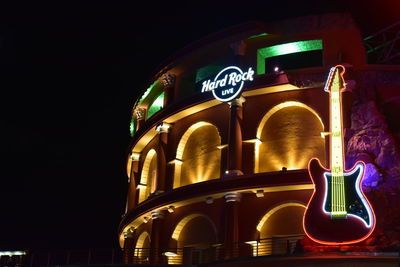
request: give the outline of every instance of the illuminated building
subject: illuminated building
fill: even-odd
[[[400,156],[397,145],[400,127],[399,120],[385,119],[397,116],[400,99],[400,66],[368,64],[363,38],[350,17],[343,14],[326,14],[267,24],[251,23],[234,27],[210,36],[187,47],[165,62],[134,104],[131,125],[132,140],[127,158],[127,171],[129,186],[126,211],[121,222],[118,236],[127,263],[196,263],[241,257],[287,254],[295,253],[300,246],[307,251],[376,251],[393,248],[399,235],[395,228],[400,219],[393,205],[376,211],[377,225],[375,232],[364,241],[350,246],[326,246],[316,243],[305,237],[302,223],[305,210],[314,188],[308,172],[308,164],[314,156],[325,166],[329,166],[330,159],[329,130],[330,124],[329,95],[323,90],[330,68],[339,64],[346,67],[346,91],[342,94],[344,139],[347,170],[359,159],[367,163],[363,187],[372,205],[382,206],[393,201],[398,202],[400,166]],[[230,65],[240,68],[244,85],[241,94],[224,102],[215,97],[212,87],[227,83],[224,72]],[[249,74],[254,69],[254,78]],[[390,231],[395,233],[388,237]]]

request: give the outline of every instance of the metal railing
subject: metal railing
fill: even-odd
[[[196,264],[207,263],[221,260],[237,258],[253,257],[275,255],[295,255],[299,240],[303,239],[304,235],[294,235],[292,236],[285,236],[268,238],[237,243],[227,246],[220,244],[214,244],[181,248],[166,248],[161,251],[164,257],[163,262],[170,264]],[[132,257],[129,261],[129,263],[140,264],[146,264],[151,263],[149,259],[152,252],[155,253],[149,248],[138,248],[129,253]]]
[[[398,64],[400,57],[400,20],[374,34],[364,38],[364,44],[366,48],[369,61],[369,63],[386,64]]]

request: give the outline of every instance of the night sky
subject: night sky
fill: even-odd
[[[15,1],[7,6],[0,4],[0,118],[1,128],[0,151],[1,155],[0,172],[0,250],[36,248],[106,248],[117,247],[117,228],[125,207],[127,180],[125,172],[125,158],[130,137],[129,130],[130,111],[137,96],[148,84],[159,63],[172,54],[192,42],[230,26],[254,20],[269,21],[305,15],[339,11],[349,11],[361,26],[365,36],[399,19],[398,8],[392,7],[396,0],[384,1],[336,1],[288,1],[281,0],[252,2],[188,1],[179,5],[173,1],[141,1],[139,6],[138,1],[121,2],[81,1],[21,2]]]

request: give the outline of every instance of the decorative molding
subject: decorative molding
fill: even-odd
[[[163,122],[159,124],[156,127],[156,131],[161,134],[162,133],[167,133],[169,132],[169,128],[172,126],[170,124]]]
[[[152,220],[159,219],[163,219],[165,215],[165,210],[155,210],[157,211],[153,211],[152,210],[151,215]]]
[[[228,103],[230,107],[231,109],[232,107],[233,106],[238,107],[242,107],[244,102],[247,100],[242,96],[241,97],[234,99],[228,102]]]
[[[139,161],[140,159],[140,155],[142,154],[138,153],[132,152],[130,156],[130,159],[133,161]]]
[[[240,202],[241,198],[241,194],[237,192],[228,192],[230,193],[226,193],[224,197],[225,197],[225,201],[228,202]]]
[[[167,88],[173,88],[175,86],[176,76],[177,75],[167,73],[163,75],[161,79],[164,87]]]
[[[137,120],[141,120],[145,119],[145,115],[146,111],[144,108],[136,108],[134,111],[134,112],[136,116]]]

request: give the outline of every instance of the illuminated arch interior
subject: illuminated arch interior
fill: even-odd
[[[147,154],[143,164],[139,186],[139,199],[138,201],[139,203],[143,201],[154,191],[156,187],[157,175],[157,155],[155,150],[151,149]]]
[[[257,247],[258,251],[258,255],[283,254],[287,253],[288,245],[287,240],[291,239],[291,242],[295,242],[299,239],[302,239],[304,232],[302,222],[306,206],[297,202],[286,202],[271,209],[262,217],[257,226],[257,230],[259,233],[260,241]],[[284,240],[279,238],[281,237],[290,238]],[[253,250],[256,248],[253,243]]]
[[[268,111],[262,119],[257,130],[257,139],[259,140],[255,145],[255,173],[261,172],[278,171],[285,167],[289,170],[292,169],[306,169],[309,161],[313,157],[318,157],[323,163],[325,160],[325,142],[321,135],[324,130],[324,125],[319,115],[310,107],[302,103],[294,101],[288,101],[277,105]]]
[[[172,238],[177,241],[178,247],[183,247],[189,245],[206,244],[211,244],[216,242],[216,232],[215,227],[211,220],[207,216],[200,214],[192,214],[183,218],[176,226],[172,235]]]
[[[306,207],[305,205],[297,202],[288,202],[286,203],[285,203],[278,205],[271,209],[262,217],[257,226],[257,231],[261,232],[262,229],[265,224],[269,218],[273,215],[278,211],[284,208],[291,207],[300,207],[303,209],[307,208]],[[301,218],[302,220],[302,217]]]
[[[187,131],[183,135],[178,145],[175,163],[174,188],[190,184],[217,178],[220,176],[220,164],[221,152],[218,146],[221,145],[221,140],[217,128],[213,125],[209,123],[201,121],[189,127]]]
[[[150,247],[150,238],[149,234],[145,231],[141,233],[137,240],[135,247],[135,251],[134,256],[140,259],[145,259],[149,257],[149,250],[148,250]]]
[[[135,248],[148,248],[150,238],[148,232],[145,231],[141,233],[137,240]]]

